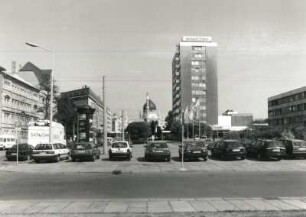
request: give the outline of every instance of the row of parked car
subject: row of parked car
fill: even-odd
[[[258,140],[250,141],[225,140],[214,142],[208,145],[207,147],[211,152],[211,158],[220,157],[221,159],[230,158],[236,158],[245,159],[247,156],[257,158],[258,160],[267,159],[273,159],[280,160],[284,158],[289,158],[291,159],[301,157],[306,158],[306,141],[302,140],[287,139],[279,140],[257,139]]]
[[[67,159],[71,158],[72,163],[77,160],[86,160],[95,161],[96,159],[100,159],[101,152],[99,147],[95,144],[90,142],[73,143],[69,148],[62,144],[57,143],[53,144],[38,144],[35,148],[31,145],[27,144],[19,144],[17,149],[17,145],[15,145],[11,148],[6,151],[6,156],[7,160],[16,160],[18,150],[18,160],[28,160],[33,159],[37,163],[43,161],[49,161],[58,162],[63,159]],[[112,143],[109,152],[109,159],[111,160],[118,157],[122,157],[126,158],[130,160],[132,157],[132,148],[127,141],[117,141]]]
[[[190,141],[186,141],[178,147],[178,154],[179,158],[185,160],[201,158],[205,161],[207,160],[209,155],[213,158],[230,159],[244,159],[247,157],[254,157],[260,160],[270,158],[280,160],[285,157],[289,158],[302,157],[306,158],[306,141],[300,140],[273,140],[259,139],[252,141],[228,140],[222,140],[214,142]],[[40,144],[35,147],[27,144],[19,144],[18,146],[19,160],[25,160],[34,159],[35,162],[46,161],[53,161],[58,162],[63,159],[70,159],[73,161],[85,159],[93,161],[96,159],[100,159],[100,148],[93,143],[86,142],[72,144],[69,149],[64,144]],[[157,159],[161,160],[170,161],[171,155],[170,149],[166,141],[148,141],[144,146],[144,160],[153,160]],[[116,141],[111,144],[108,152],[110,161],[116,158],[125,158],[129,160],[132,158],[132,146],[126,141]],[[6,151],[6,156],[7,160],[16,160],[17,154],[17,145],[15,145]]]

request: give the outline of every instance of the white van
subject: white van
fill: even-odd
[[[12,146],[16,144],[16,140],[15,136],[11,135],[0,135],[0,149],[2,149],[2,150],[11,148]]]

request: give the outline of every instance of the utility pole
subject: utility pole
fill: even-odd
[[[103,76],[103,150],[104,154],[107,154],[107,110],[106,101],[105,80],[105,76]]]
[[[122,141],[125,141],[124,128],[124,110],[122,110],[121,113],[121,120],[122,134]]]

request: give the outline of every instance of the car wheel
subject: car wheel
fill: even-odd
[[[98,154],[97,157],[97,159],[100,159],[100,154]]]
[[[60,155],[58,155],[57,157],[56,155],[55,162],[59,162],[60,160]]]
[[[282,160],[282,157],[278,157],[277,159],[278,161]]]
[[[220,156],[221,160],[225,160],[224,154],[221,154]]]
[[[94,162],[95,161],[95,157],[94,154],[91,158],[91,161]]]
[[[245,156],[243,156],[242,155],[241,160],[245,160]]]
[[[205,160],[203,161],[207,161],[207,157],[203,158]]]
[[[39,163],[40,161],[38,159],[34,159],[35,163]]]
[[[75,162],[75,158],[72,157],[71,160],[73,162]]]

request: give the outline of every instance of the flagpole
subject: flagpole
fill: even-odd
[[[193,140],[195,140],[195,134],[194,136],[195,132],[194,123],[194,118],[192,121],[192,127],[193,133],[192,131],[193,136]]]
[[[183,115],[183,111],[181,117],[181,122],[182,130],[181,130],[182,132],[181,137],[182,143],[181,148],[182,146],[181,150],[181,154],[182,158],[181,159],[181,163],[182,167],[181,170],[185,170],[184,165],[184,126]]]
[[[199,119],[199,139],[201,139],[201,127],[200,116]]]

